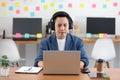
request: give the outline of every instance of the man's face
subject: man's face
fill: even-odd
[[[57,17],[55,21],[55,29],[56,35],[58,39],[62,39],[66,38],[66,36],[69,30],[69,23],[67,18],[65,17]]]

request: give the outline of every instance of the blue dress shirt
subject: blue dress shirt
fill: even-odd
[[[79,51],[80,49],[81,53],[81,59],[79,59],[85,63],[84,67],[88,66],[89,62],[88,58],[86,54],[86,50],[85,52],[83,41],[79,38],[69,33],[68,32],[66,39],[65,47],[64,50],[78,50]],[[40,44],[40,48],[38,54],[38,55],[35,60],[34,65],[35,66],[37,67],[39,65],[37,65],[39,61],[42,61],[43,59],[43,51],[46,50],[58,50],[58,46],[56,37],[55,33],[53,34],[49,37],[42,39]]]

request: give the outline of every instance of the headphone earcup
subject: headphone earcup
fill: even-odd
[[[52,29],[50,30],[55,30],[54,22],[50,22],[52,21],[48,22],[48,27]]]
[[[69,29],[73,29],[73,22],[71,18],[69,16]]]

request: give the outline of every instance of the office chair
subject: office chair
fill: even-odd
[[[19,63],[20,57],[19,52],[17,47],[15,43],[12,39],[0,39],[0,57],[1,59],[2,55],[7,55],[9,61],[11,65],[14,65],[19,66],[18,61]]]
[[[104,38],[100,38],[102,39],[97,39],[93,48],[92,52],[91,57],[97,61],[97,60],[101,59],[104,60],[108,68],[110,68],[110,65],[108,61],[109,61],[115,58],[116,57],[114,45],[112,39]],[[96,67],[97,63],[98,62],[96,62],[94,67]]]

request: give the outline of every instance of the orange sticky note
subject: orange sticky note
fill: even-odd
[[[29,10],[28,6],[25,6],[24,9],[24,11],[28,11]]]
[[[6,7],[6,2],[2,2],[1,5],[2,7]]]

